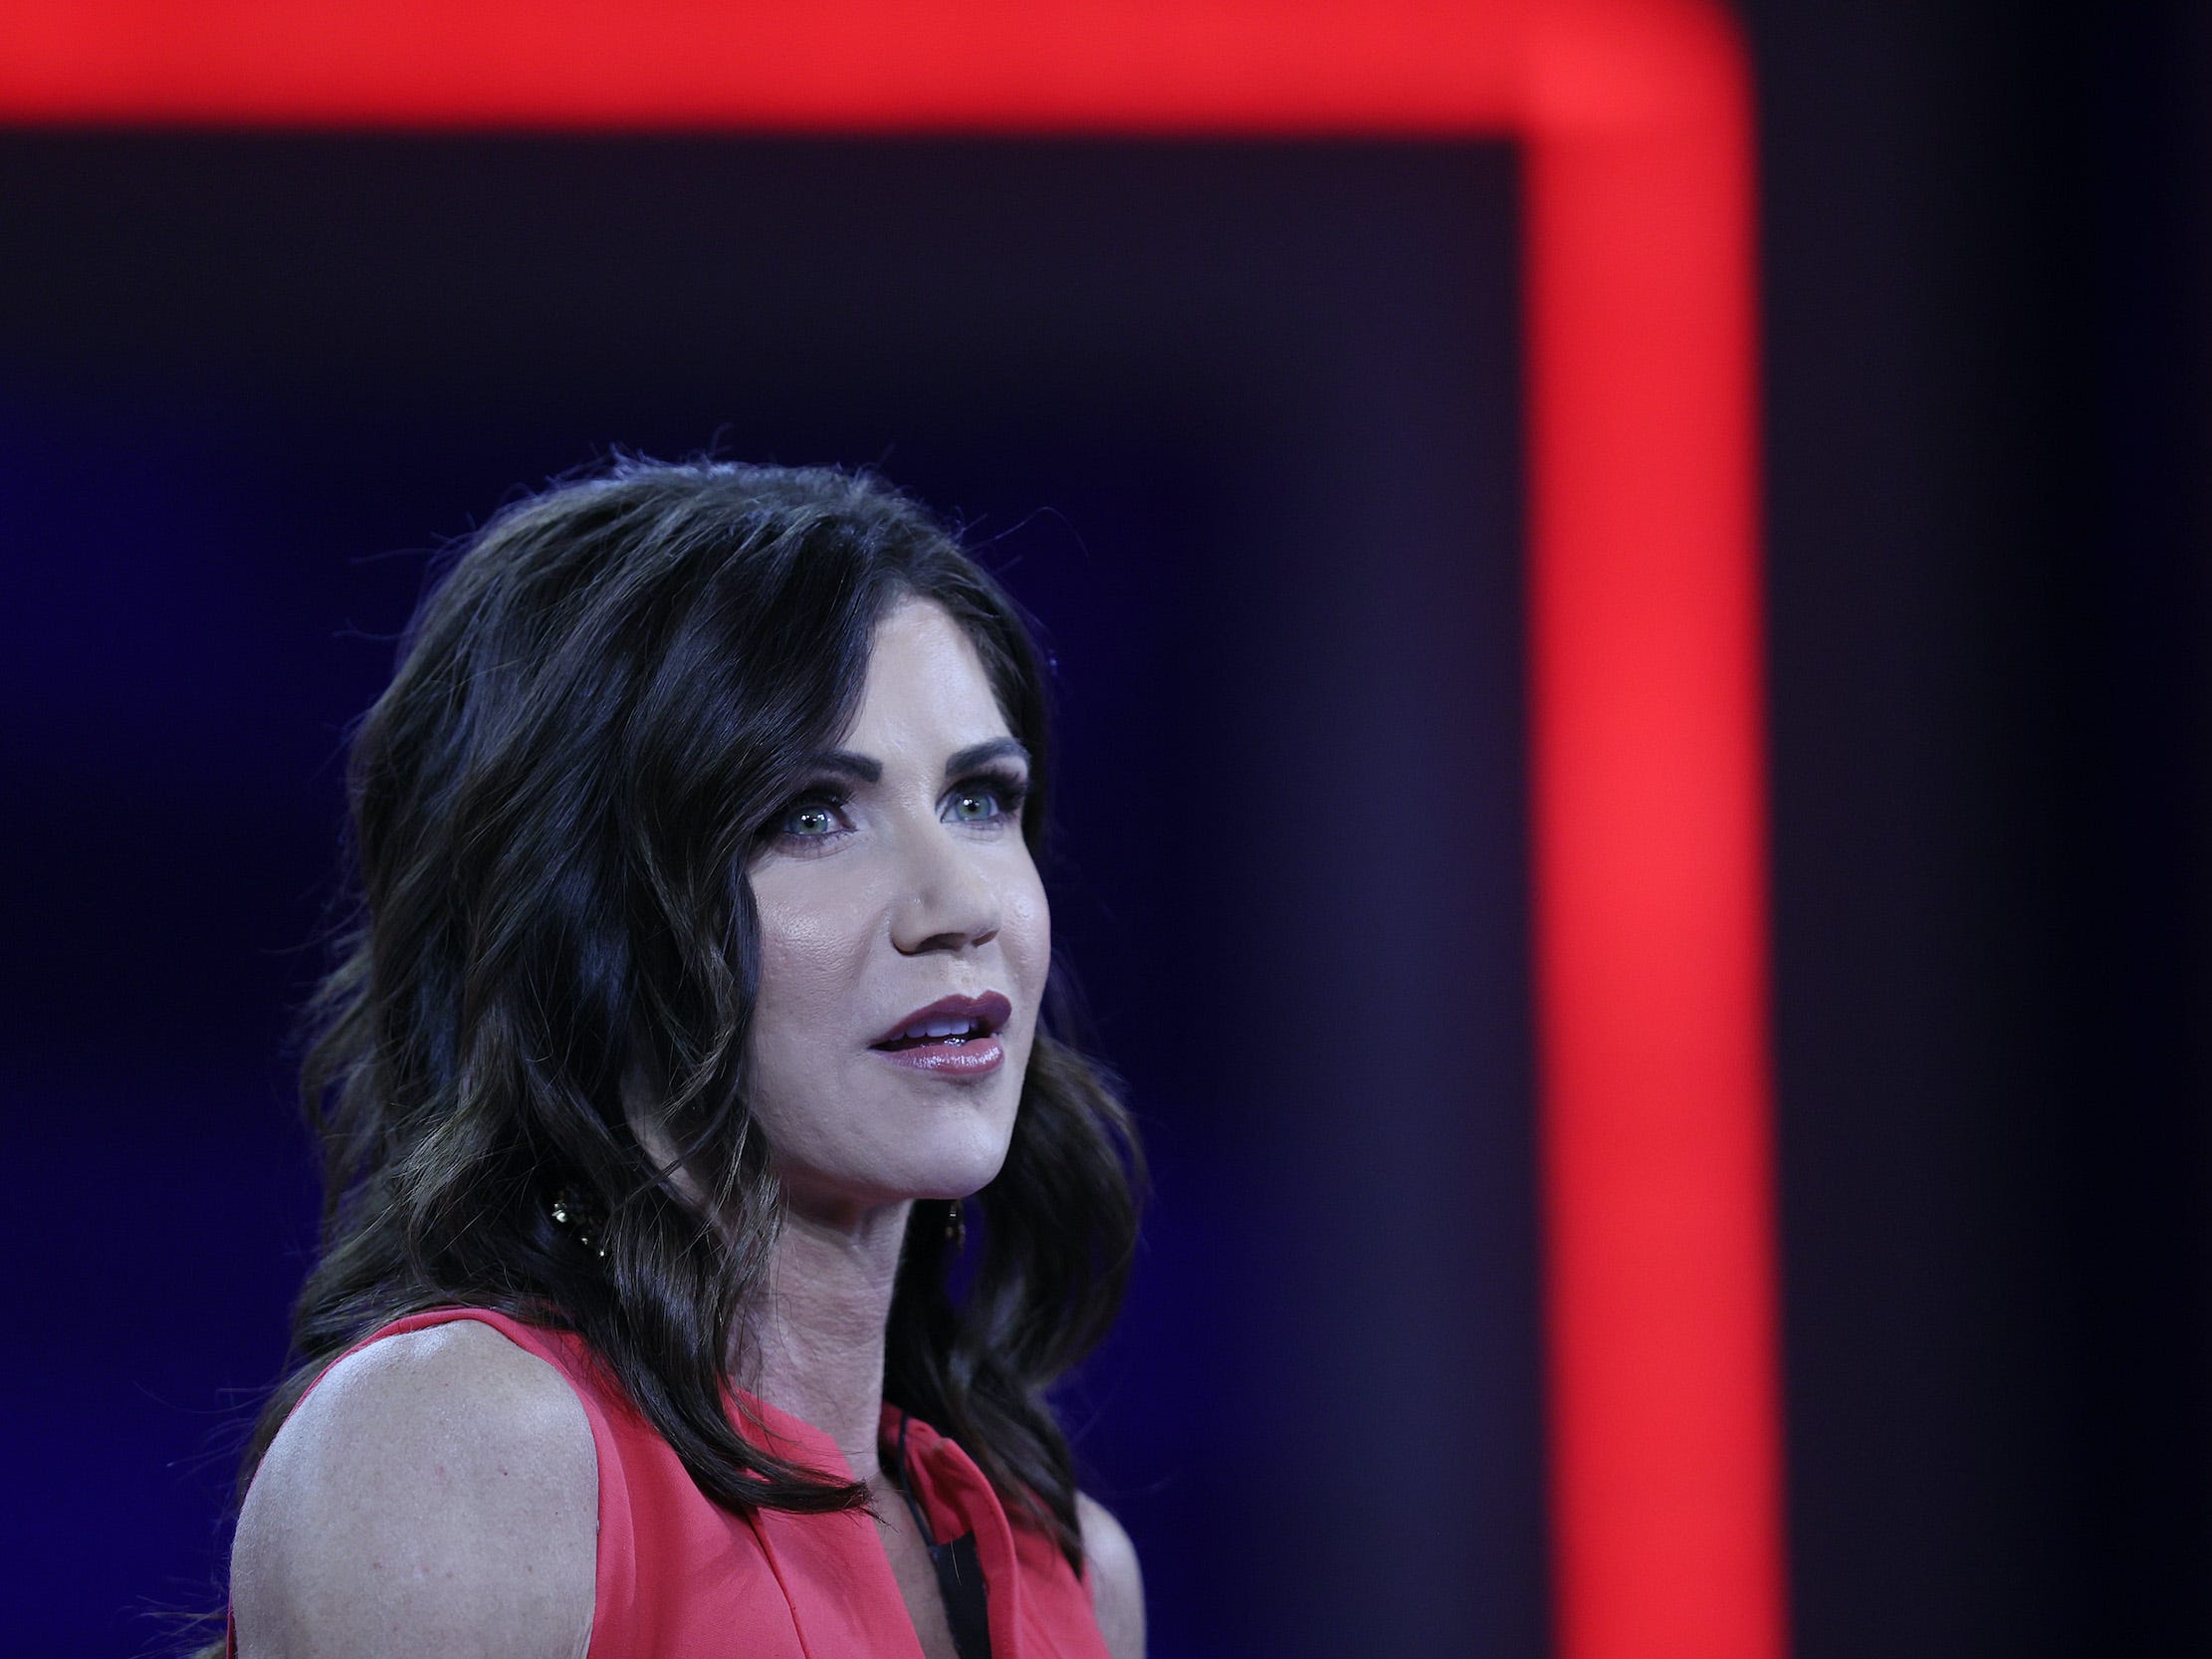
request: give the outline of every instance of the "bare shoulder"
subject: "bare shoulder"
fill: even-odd
[[[288,1420],[268,1450],[243,1506],[232,1562],[232,1605],[242,1659],[387,1659],[448,1651],[499,1659],[578,1659],[587,1646],[592,1617],[596,1556],[597,1468],[588,1420],[569,1385],[553,1367],[479,1321],[463,1320],[385,1338],[337,1363]]]
[[[1107,1646],[1114,1659],[1142,1659],[1145,1646],[1145,1621],[1142,1582],[1136,1550],[1127,1533],[1111,1513],[1085,1493],[1077,1493],[1077,1512],[1085,1554],[1090,1568],[1093,1605]]]

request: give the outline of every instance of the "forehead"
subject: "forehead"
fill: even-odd
[[[981,658],[967,633],[940,604],[908,595],[880,617],[873,636],[864,690],[850,736],[855,739],[871,734],[880,739],[945,740],[964,743],[1007,730]]]

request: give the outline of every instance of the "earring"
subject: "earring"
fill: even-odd
[[[956,1255],[965,1249],[967,1232],[962,1199],[956,1199],[949,1202],[945,1236]]]
[[[596,1222],[587,1219],[584,1209],[564,1187],[554,1195],[551,1204],[551,1215],[554,1222],[570,1233],[577,1243],[590,1250],[603,1261],[607,1255],[606,1247],[598,1236]]]

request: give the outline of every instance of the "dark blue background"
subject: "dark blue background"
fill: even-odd
[[[1514,163],[1505,150],[1454,147],[1023,145],[88,134],[0,138],[14,258],[0,283],[0,482],[11,589],[0,652],[15,799],[5,830],[19,973],[8,1030],[8,1118],[25,1139],[11,1225],[48,1263],[17,1306],[37,1361],[12,1371],[10,1575],[29,1592],[0,1625],[9,1652],[125,1654],[161,1637],[148,1611],[210,1602],[239,1414],[274,1376],[310,1231],[312,1187],[281,1054],[286,1016],[309,982],[339,818],[341,729],[377,692],[435,544],[603,446],[876,465],[951,514],[1045,627],[1064,713],[1054,917],[1151,1143],[1159,1190],[1124,1326],[1067,1400],[1082,1459],[1143,1551],[1158,1658],[1353,1651],[1384,1607],[1399,1652],[1537,1652],[1544,1619],[1524,954]]]

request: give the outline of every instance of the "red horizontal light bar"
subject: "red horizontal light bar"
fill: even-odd
[[[346,5],[265,0],[88,0],[14,4],[4,10],[7,51],[0,55],[0,118],[57,122],[168,122],[425,127],[759,128],[813,132],[1013,131],[1465,132],[1470,124],[1503,130],[1515,110],[1514,9],[1495,5],[1400,7],[1368,24],[1339,3],[945,4],[922,0],[817,0],[786,6],[644,0],[624,6],[592,0],[384,0]]]

